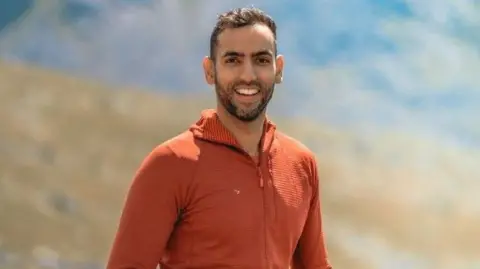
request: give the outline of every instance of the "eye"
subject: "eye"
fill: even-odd
[[[263,65],[267,65],[271,63],[271,60],[270,59],[265,57],[260,57],[262,58],[258,58],[257,61],[259,64]]]
[[[236,58],[232,57],[233,58],[227,58],[225,61],[225,63],[230,64],[234,64],[239,62],[240,61]]]

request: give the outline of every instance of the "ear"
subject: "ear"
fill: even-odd
[[[284,55],[278,55],[276,58],[276,68],[275,83],[279,84],[282,83],[283,79],[284,58],[283,56]]]
[[[210,57],[206,56],[205,56],[202,63],[203,66],[205,79],[208,84],[211,85],[215,84],[215,69],[213,60]]]

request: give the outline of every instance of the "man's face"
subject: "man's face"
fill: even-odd
[[[215,63],[211,63],[206,67],[206,71],[212,72],[218,101],[231,115],[242,121],[249,122],[258,118],[265,110],[274,92],[275,83],[281,82],[281,73],[283,66],[283,58],[280,56],[275,57],[275,42],[273,34],[267,26],[261,24],[251,25],[240,28],[224,30],[218,37],[215,59]]]

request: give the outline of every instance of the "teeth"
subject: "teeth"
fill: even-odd
[[[237,89],[236,92],[243,95],[254,95],[258,93],[260,91],[257,89],[245,89],[241,88],[243,89]]]

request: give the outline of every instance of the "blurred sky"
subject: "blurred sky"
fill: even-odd
[[[320,122],[326,122],[362,133],[395,129],[448,143],[480,148],[480,96],[480,78],[475,78],[480,71],[478,44],[480,40],[480,6],[473,0],[402,1],[398,0],[352,0],[344,1],[322,0],[301,1],[285,0],[258,0],[254,4],[272,14],[279,24],[279,49],[287,58],[286,77],[275,111],[283,114],[306,116]],[[216,14],[234,6],[250,5],[253,1],[237,0],[170,1],[152,0],[51,0],[47,1],[31,1],[36,7],[23,19],[0,32],[0,57],[7,60],[30,62],[124,85],[137,85],[157,90],[186,91],[207,91],[201,72],[201,58],[208,52],[208,38]],[[25,5],[30,1],[5,0],[1,4],[4,13],[18,13],[18,6]]]

